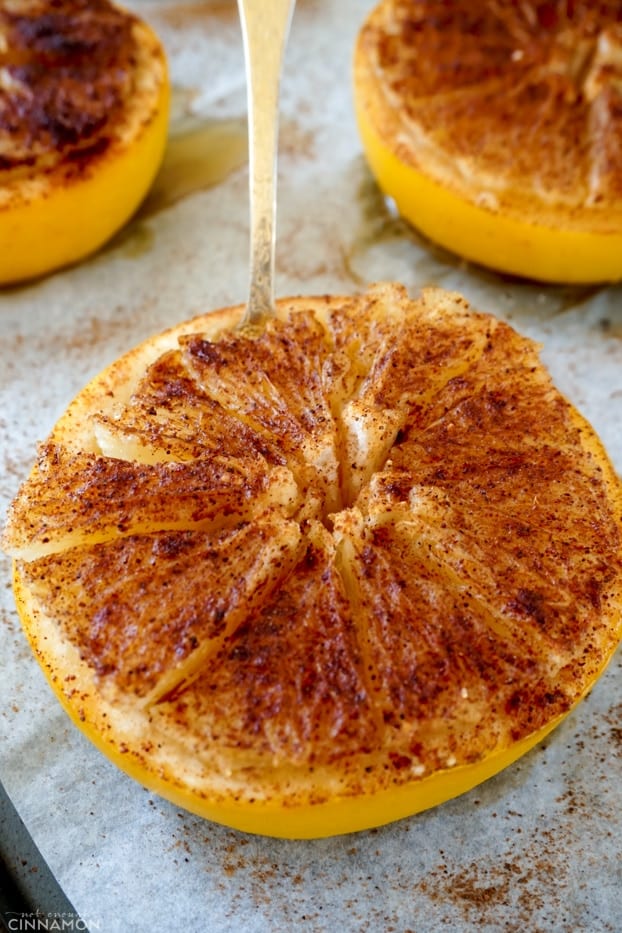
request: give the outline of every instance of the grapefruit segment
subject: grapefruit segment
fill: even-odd
[[[95,544],[121,536],[143,534],[161,530],[205,530],[232,527],[274,506],[290,514],[298,504],[299,491],[287,467],[276,467],[269,473],[258,467],[254,458],[231,460],[214,456],[190,461],[147,464],[90,454],[69,454],[52,444],[44,445],[31,477],[30,489],[19,494],[15,502],[8,528],[13,541],[13,555],[31,559],[83,544]]]
[[[268,759],[274,767],[294,771],[338,762],[356,756],[378,744],[378,726],[370,704],[348,598],[341,575],[336,571],[333,538],[320,523],[315,523],[307,530],[305,551],[293,570],[258,612],[251,612],[217,654],[212,655],[191,688],[176,694],[168,709],[160,705],[157,713],[169,721],[168,730],[178,731],[180,724],[194,743],[195,753],[208,764],[214,744],[227,753],[236,770],[260,766]]]
[[[227,412],[220,402],[204,392],[188,372],[178,349],[164,353],[151,365],[127,401],[118,403],[106,414],[94,415],[92,419],[98,446],[104,455],[145,462],[192,460],[208,452],[220,456],[226,446],[228,456],[247,458],[254,455],[274,464],[285,464],[285,459],[277,444]]]
[[[264,601],[283,581],[298,555],[300,534],[297,523],[275,517],[213,536],[200,531],[164,532],[122,537],[94,546],[81,546],[27,563],[24,567],[24,581],[35,597],[52,586],[50,608],[68,640],[78,648],[81,658],[94,670],[102,683],[108,682],[114,690],[136,695],[147,703],[154,702],[190,678],[259,601]],[[76,603],[82,607],[79,616],[72,609]]]
[[[339,506],[339,483],[334,420],[324,378],[329,346],[324,329],[311,314],[300,312],[285,324],[277,320],[270,322],[263,333],[252,341],[236,334],[222,336],[215,342],[200,336],[186,336],[181,340],[184,359],[189,371],[206,394],[216,400],[244,426],[264,438],[265,442],[284,451],[305,498],[324,502],[329,510]]]

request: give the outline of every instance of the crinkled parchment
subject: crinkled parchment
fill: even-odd
[[[589,697],[544,744],[503,773],[455,802],[380,830],[323,841],[291,842],[246,836],[192,816],[155,797],[118,771],[71,725],[47,687],[21,633],[10,590],[10,562],[2,558],[0,598],[0,776],[25,823],[73,905],[93,931],[314,931],[500,930],[613,931],[619,929],[622,882],[622,658],[620,651]],[[3,514],[34,459],[35,447],[78,390],[105,365],[142,339],[200,311],[244,301],[247,285],[248,229],[244,73],[235,0],[208,0],[202,3],[130,3],[156,26],[167,46],[175,89],[170,151],[153,195],[135,220],[92,260],[30,285],[0,292],[0,505]],[[495,313],[543,344],[543,355],[560,387],[595,425],[617,466],[622,466],[622,288],[544,288],[473,268],[426,243],[393,216],[377,192],[363,159],[352,112],[350,72],[354,36],[371,4],[362,0],[299,0],[288,47],[282,93],[277,273],[278,294],[351,293],[373,279],[397,279],[414,291],[430,283],[460,290],[480,309]]]

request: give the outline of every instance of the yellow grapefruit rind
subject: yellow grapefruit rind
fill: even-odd
[[[571,217],[560,216],[559,227],[535,222],[535,210],[529,215],[508,204],[496,210],[467,199],[418,169],[415,151],[408,150],[409,162],[399,159],[392,144],[393,137],[380,130],[384,120],[378,118],[380,91],[373,87],[361,50],[356,49],[354,66],[354,105],[357,124],[366,159],[383,193],[394,200],[400,214],[429,239],[466,259],[501,272],[550,283],[584,284],[616,282],[622,279],[622,217],[616,224],[616,212],[612,211],[608,218],[611,230],[590,230],[585,221],[575,226]]]
[[[567,717],[590,691],[611,661],[622,633],[622,615],[601,666],[564,713],[553,718],[542,727],[512,743],[499,745],[479,760],[444,769],[391,786],[349,794],[336,792],[328,777],[325,795],[318,798],[321,775],[315,773],[313,790],[308,788],[295,772],[283,776],[267,790],[260,779],[230,780],[214,772],[212,786],[205,787],[204,776],[187,763],[165,736],[161,748],[156,727],[148,752],[137,747],[150,729],[148,715],[131,707],[121,708],[109,704],[98,689],[95,677],[74,646],[60,640],[54,621],[42,612],[20,577],[18,561],[13,562],[13,588],[16,605],[25,634],[51,688],[73,723],[109,760],[144,787],[185,810],[234,829],[253,834],[292,839],[323,838],[378,827],[429,809],[466,793],[511,765],[536,746]],[[88,441],[90,414],[96,407],[121,400],[134,380],[162,353],[176,344],[178,336],[199,331],[211,339],[238,323],[244,308],[236,307],[201,316],[170,329],[134,348],[100,373],[76,397],[55,426],[51,436],[57,443],[72,446],[77,436]],[[622,523],[622,486],[601,442],[588,422],[576,409],[570,410],[583,442],[601,465],[603,483],[607,486],[611,507]],[[280,302],[278,315],[287,314],[287,302]]]
[[[135,29],[149,60],[157,86],[148,107],[143,113],[128,114],[128,124],[102,154],[93,158],[84,171],[70,178],[65,178],[63,164],[41,176],[35,175],[11,183],[0,203],[0,285],[12,284],[38,277],[81,260],[96,251],[127,222],[142,201],[151,186],[162,160],[167,139],[170,101],[170,85],[165,54],[159,39],[147,25],[141,22]],[[0,173],[0,194],[4,186]]]
[[[41,631],[21,586],[19,576],[14,573],[14,595],[22,623],[31,646],[55,695],[74,724],[113,764],[144,787],[179,807],[207,819],[243,832],[279,838],[306,839],[343,835],[385,825],[434,807],[466,793],[509,766],[536,746],[566,718],[568,712],[508,747],[497,749],[480,761],[440,771],[408,783],[359,796],[334,797],[325,801],[292,803],[278,797],[262,800],[255,797],[252,802],[242,799],[219,800],[195,791],[163,768],[155,770],[122,741],[109,739],[110,724],[100,699],[82,694],[77,705],[68,700],[61,681],[50,665],[48,646],[43,651],[39,646]]]

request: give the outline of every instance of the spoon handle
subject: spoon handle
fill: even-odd
[[[275,312],[274,289],[276,198],[279,92],[283,56],[295,0],[237,0],[243,35],[247,85],[249,137],[250,239],[250,280],[248,305],[242,326],[259,323],[261,319]]]

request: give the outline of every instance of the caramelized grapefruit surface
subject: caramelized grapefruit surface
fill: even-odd
[[[0,283],[12,282],[41,274],[85,256],[103,243],[133,212],[150,186],[162,156],[167,132],[169,90],[164,48],[146,23],[107,0],[60,0],[54,3],[28,0],[20,3],[3,4],[0,14]]]
[[[322,836],[381,824],[455,796],[507,765],[556,725],[593,684],[614,651],[621,634],[621,494],[619,482],[593,430],[553,386],[534,345],[500,321],[473,311],[459,295],[430,289],[413,301],[400,286],[380,285],[353,297],[292,298],[279,301],[278,316],[258,338],[232,332],[240,307],[205,315],[155,338],[123,357],[86,387],[56,425],[11,509],[2,544],[15,558],[15,595],[26,632],[52,686],[73,719],[107,755],[141,782],[191,810],[241,829],[282,836]]]
[[[382,0],[360,30],[355,53],[354,78],[359,125],[370,164],[384,190],[394,197],[401,212],[432,239],[471,259],[501,270],[553,281],[618,280],[622,275],[622,178],[619,167],[622,156],[622,12],[618,3],[515,2],[445,3],[435,0]]]

